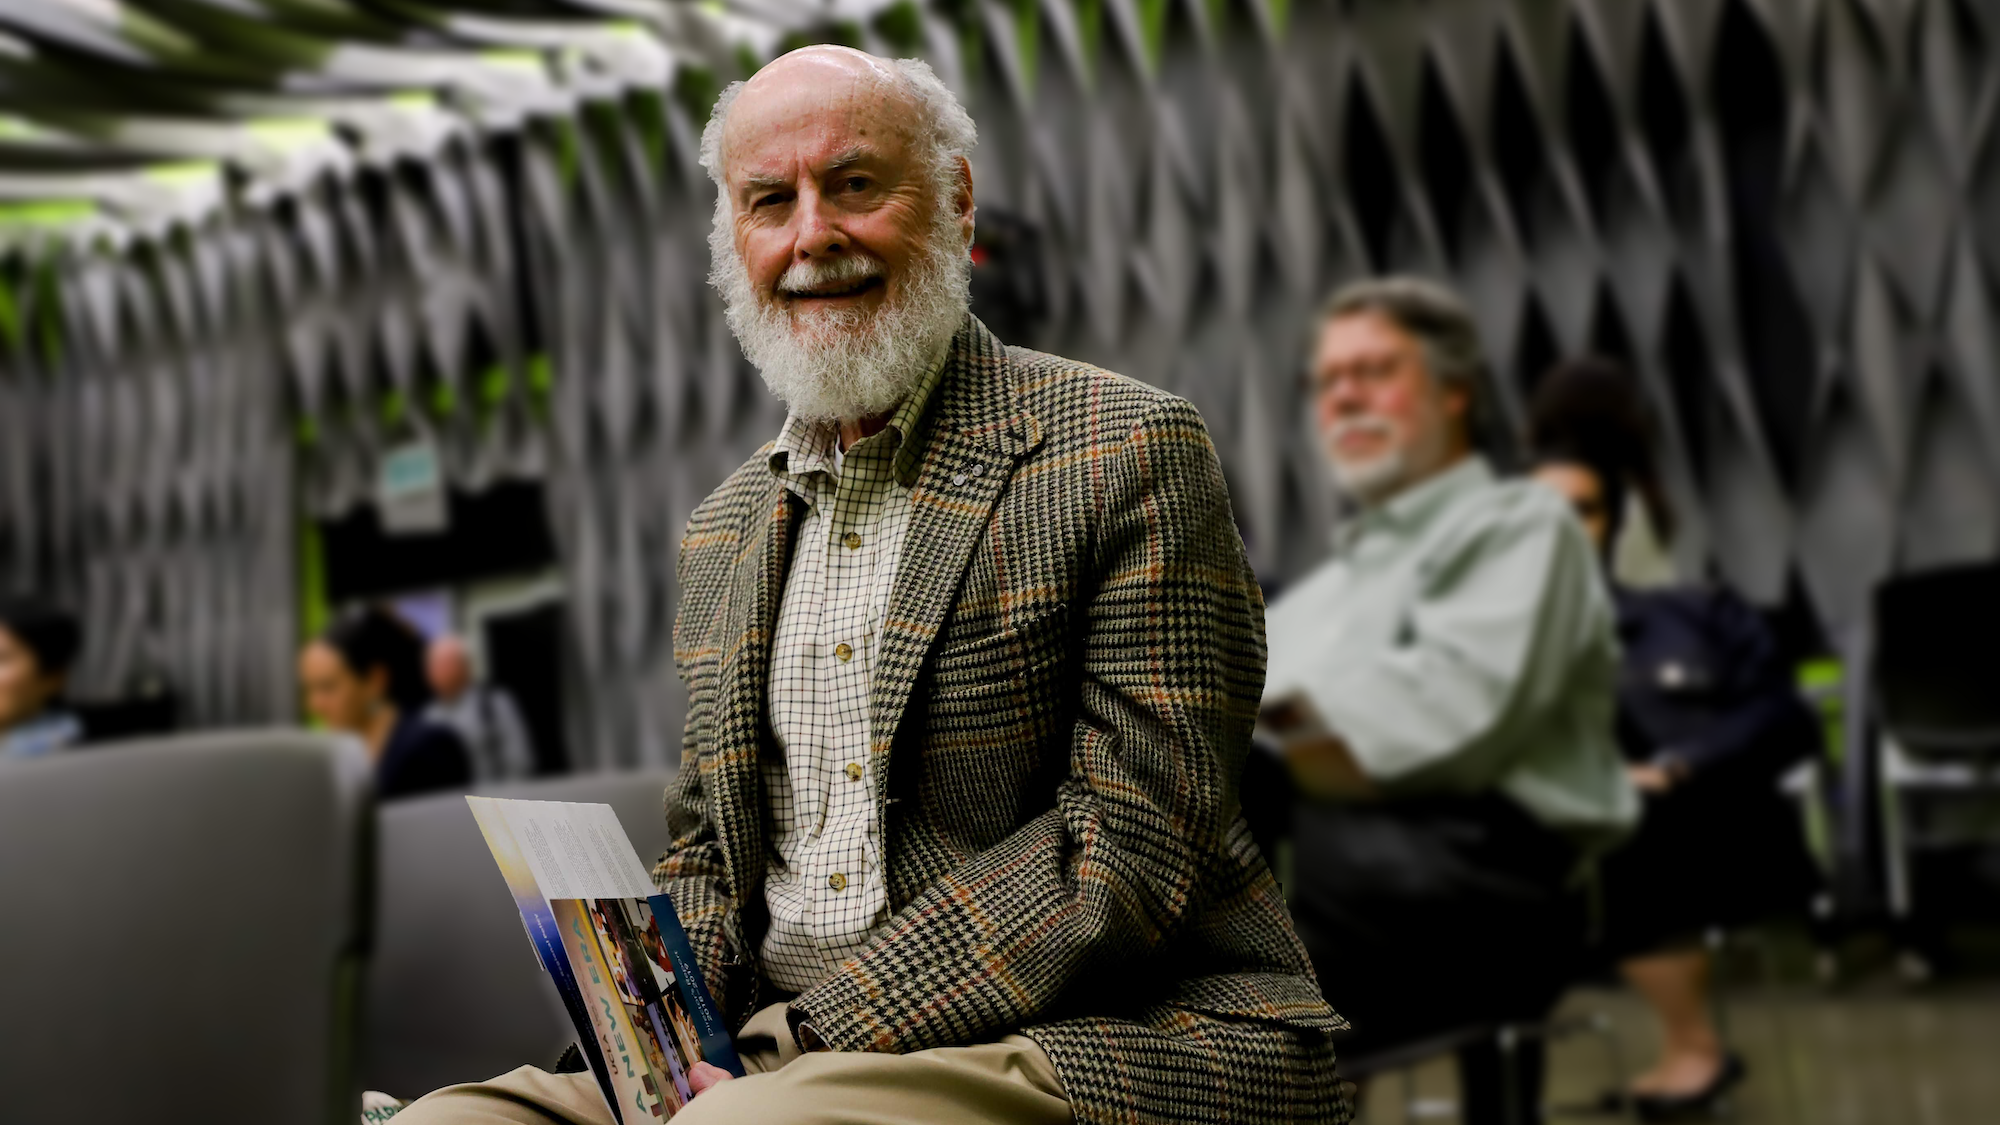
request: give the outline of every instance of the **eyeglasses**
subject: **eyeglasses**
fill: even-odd
[[[1359,389],[1367,389],[1382,385],[1395,377],[1410,359],[1404,355],[1383,355],[1363,358],[1341,365],[1323,368],[1309,368],[1302,374],[1307,390],[1316,395],[1323,395],[1335,390],[1343,383],[1352,381]]]

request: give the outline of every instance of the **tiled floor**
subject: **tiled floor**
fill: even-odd
[[[2000,981],[1987,980],[1911,990],[1881,984],[1834,993],[1807,986],[1737,988],[1726,995],[1727,1036],[1749,1064],[1749,1078],[1737,1091],[1730,1120],[1739,1125],[2000,1125]],[[1368,1093],[1361,1120],[1371,1125],[1402,1125],[1404,1121],[1457,1119],[1454,1071],[1448,1059],[1435,1061],[1412,1072],[1415,1114],[1405,1112],[1405,1083],[1400,1075],[1383,1076]],[[1605,1050],[1596,1037],[1584,1033],[1558,1042],[1551,1053],[1549,1102],[1556,1106],[1585,1104],[1612,1083]],[[1574,992],[1563,1004],[1562,1015],[1607,1015],[1630,1067],[1646,1064],[1654,1048],[1654,1030],[1638,1000],[1619,990]],[[1618,1120],[1566,1112],[1552,1121]]]

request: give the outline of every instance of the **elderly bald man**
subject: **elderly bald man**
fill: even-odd
[[[501,685],[477,682],[467,644],[456,635],[442,634],[432,640],[426,650],[425,673],[435,697],[425,712],[427,719],[455,730],[470,753],[475,781],[485,781],[524,778],[535,773],[536,756],[532,738],[513,695]]]
[[[782,430],[697,508],[681,546],[676,661],[691,697],[683,763],[666,805],[675,841],[653,874],[675,903],[750,1073],[738,1079],[700,1063],[689,1122],[1171,1122],[1345,1120],[1329,1038],[1343,1024],[1324,1002],[1273,879],[1239,812],[1238,785],[1263,680],[1262,602],[1235,529],[1217,459],[1198,413],[1184,401],[1113,373],[999,343],[968,310],[974,123],[924,63],[813,47],[787,55],[721,95],[703,139],[703,160],[718,186],[711,275],[746,353],[790,411]],[[522,1069],[491,1082],[441,1091],[405,1111],[408,1123],[611,1121],[591,1077]]]

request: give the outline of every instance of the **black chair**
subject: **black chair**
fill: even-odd
[[[1403,1119],[1410,1121],[1426,1115],[1416,1096],[1414,1077],[1417,1068],[1435,1059],[1456,1055],[1461,1049],[1490,1041],[1498,1047],[1508,1104],[1512,1108],[1521,1083],[1532,1080],[1523,1070],[1522,1045],[1537,1041],[1548,1044],[1583,1034],[1594,1035],[1603,1050],[1609,1079],[1607,1089],[1624,1090],[1629,1076],[1621,1043],[1609,1014],[1599,1011],[1576,1017],[1476,1023],[1454,1028],[1431,1037],[1366,1054],[1339,1056],[1338,1071],[1342,1079],[1358,1082],[1394,1074],[1402,1076]],[[1615,1112],[1624,1118],[1633,1112],[1629,1106]],[[1593,1106],[1584,1111],[1601,1117],[1602,1111]],[[1559,1112],[1571,1112],[1564,1107],[1556,1107]]]
[[[1873,674],[1881,723],[1901,752],[1917,762],[1992,764],[2000,755],[2000,634],[2000,564],[1933,571],[1897,578],[1879,586],[1874,601],[1876,647]]]
[[[172,734],[179,724],[179,698],[172,692],[159,684],[149,684],[139,692],[123,698],[72,701],[69,708],[77,717],[83,729],[83,744],[86,748],[138,738],[156,738]]]
[[[1877,778],[1883,797],[1883,843],[1889,907],[1901,933],[1904,973],[1919,980],[1930,975],[1942,945],[1935,933],[1935,911],[1918,906],[1915,878],[1921,856],[1993,845],[1995,838],[1991,808],[2000,794],[2000,564],[1939,569],[1900,577],[1878,586],[1874,600],[1874,650],[1871,685],[1881,733]]]

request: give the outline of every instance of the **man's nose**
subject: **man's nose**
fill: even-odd
[[[796,228],[794,258],[799,261],[844,252],[848,241],[824,195],[814,188],[809,187],[800,191],[794,213]]]
[[[1353,378],[1341,378],[1333,381],[1322,390],[1319,402],[1321,413],[1328,418],[1346,417],[1361,412],[1365,409],[1366,396]]]

